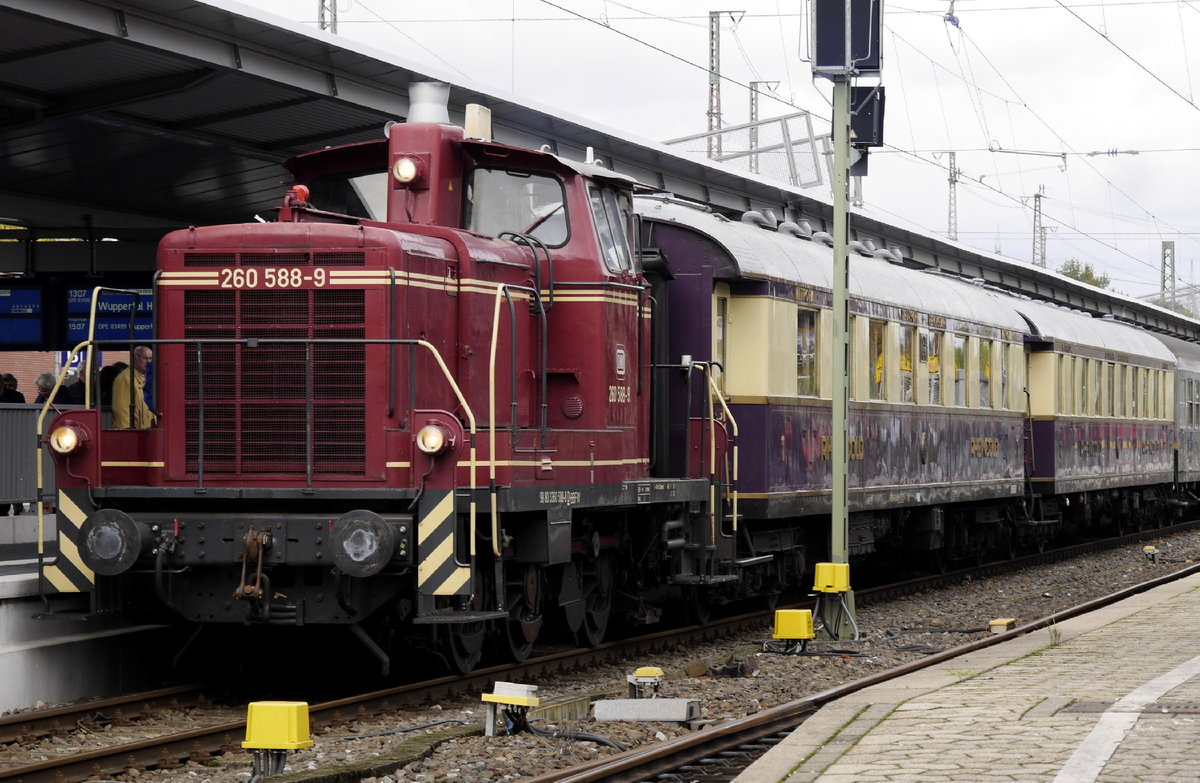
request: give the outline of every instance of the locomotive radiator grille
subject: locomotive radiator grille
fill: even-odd
[[[313,472],[317,475],[361,475],[365,473],[364,345],[351,343],[301,344],[215,345],[202,346],[203,366],[199,365],[194,344],[186,349],[186,445],[187,473],[200,471],[201,385],[203,389],[203,469],[205,476],[306,475],[311,442]],[[349,290],[239,291],[185,291],[185,339],[363,339],[365,312],[363,291]]]

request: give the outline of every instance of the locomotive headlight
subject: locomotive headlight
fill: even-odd
[[[415,158],[407,157],[398,157],[393,165],[392,172],[397,182],[404,184],[410,184],[418,178],[421,172],[419,163]]]
[[[430,424],[421,428],[416,435],[416,445],[423,452],[430,455],[434,455],[442,453],[453,445],[453,438],[446,430],[436,424]]]
[[[87,439],[85,431],[70,425],[62,425],[54,429],[47,438],[47,442],[54,451],[63,455],[68,455],[81,449]]]

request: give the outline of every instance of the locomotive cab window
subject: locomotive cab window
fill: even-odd
[[[629,242],[632,222],[632,212],[629,194],[625,191],[618,191],[611,187],[592,184],[589,188],[589,200],[600,246],[608,269],[615,273],[633,271],[632,255]]]
[[[308,203],[319,210],[384,222],[387,217],[388,174],[381,171],[370,171],[353,174],[339,173],[319,176],[309,183]]]
[[[490,236],[497,236],[506,231],[532,235],[550,247],[562,247],[570,236],[563,184],[557,179],[547,175],[497,169],[477,168],[470,175],[466,189],[464,216],[464,227],[473,232]]]

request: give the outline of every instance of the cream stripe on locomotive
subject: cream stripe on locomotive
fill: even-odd
[[[59,553],[56,562],[43,568],[42,575],[46,581],[49,591],[61,593],[86,592],[94,588],[95,573],[83,562],[79,549],[79,541],[82,526],[87,515],[74,500],[71,495],[77,491],[59,490],[57,494],[58,547]]]
[[[457,281],[453,278],[398,271],[394,273],[384,270],[353,270],[329,269],[327,286],[369,286],[395,283],[421,289],[494,295],[500,284],[483,280],[465,279]],[[603,303],[621,306],[638,306],[637,294],[600,288],[582,289],[555,289],[555,303]],[[172,286],[221,287],[220,270],[162,272],[158,284]],[[523,291],[513,291],[513,299],[528,300],[531,295]],[[269,285],[233,285],[238,289],[267,289]],[[549,299],[549,289],[542,292],[543,302]],[[287,290],[288,286],[274,286],[279,290]]]
[[[427,490],[425,500],[422,504],[421,518],[418,524],[418,552],[420,560],[418,567],[418,586],[421,593],[428,595],[457,595],[466,593],[471,571],[468,566],[459,566],[454,558],[455,529],[457,521],[454,511],[454,492],[450,490]]]
[[[158,283],[161,286],[219,286],[219,270],[209,270],[207,271],[164,272],[160,275]]]

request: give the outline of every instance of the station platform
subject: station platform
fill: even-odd
[[[1000,780],[1069,783],[1200,780],[1200,753],[1195,752],[1200,732],[1200,574],[1193,574],[1107,607],[863,690],[829,704],[736,778],[737,783],[861,783],[915,781],[922,783]]]
[[[0,516],[0,600],[36,595],[38,591],[37,540],[37,516],[35,512],[26,510],[15,515]],[[43,536],[48,552],[55,552],[55,517],[53,513],[45,513]],[[33,504],[28,504],[29,509],[33,509]]]

